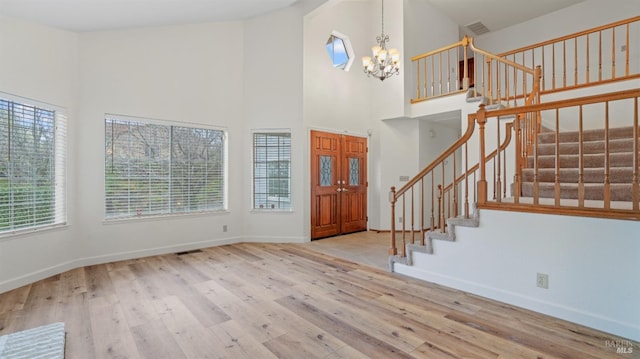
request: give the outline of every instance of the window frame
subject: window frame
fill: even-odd
[[[193,216],[219,214],[228,212],[228,190],[229,186],[228,175],[228,129],[225,127],[199,123],[182,122],[114,114],[109,113],[105,113],[103,117],[104,132],[103,135],[103,171],[103,219],[105,223],[134,220],[135,221],[146,220],[160,218],[175,218],[183,216]],[[222,172],[221,179],[223,183],[221,188],[222,192],[221,205],[220,209],[207,209],[172,212],[170,203],[172,200],[170,193],[167,199],[168,203],[166,212],[146,214],[138,212],[134,213],[129,209],[128,215],[117,215],[109,216],[107,210],[107,156],[107,123],[108,119],[148,125],[163,126],[168,128],[171,134],[171,128],[186,128],[198,130],[208,130],[221,132],[222,143],[221,147],[222,155]],[[170,138],[168,150],[171,153],[173,143]],[[170,179],[169,186],[172,186]]]
[[[291,130],[286,128],[284,129],[255,129],[251,131],[251,199],[250,207],[252,211],[265,212],[282,212],[284,213],[293,212],[292,189],[292,171],[293,155],[292,151],[293,145],[293,140]],[[288,181],[288,198],[289,208],[272,207],[274,208],[265,207],[261,208],[256,206],[256,174],[255,170],[256,166],[256,135],[283,135],[287,133],[289,140],[289,146],[288,151],[289,155],[288,166],[288,178],[284,179],[284,180]],[[269,177],[264,177],[267,181],[267,188],[269,188]],[[278,178],[273,180],[283,181],[283,178]],[[268,159],[265,163],[269,163]]]
[[[67,178],[68,145],[67,138],[68,117],[66,108],[56,105],[7,93],[0,91],[0,100],[6,101],[7,104],[12,103],[27,107],[33,107],[34,111],[34,116],[37,110],[41,110],[53,113],[53,137],[52,152],[49,158],[53,160],[53,173],[51,177],[53,181],[50,188],[53,193],[52,199],[53,209],[53,219],[51,223],[46,223],[40,224],[34,223],[31,225],[18,228],[12,227],[12,228],[0,231],[0,239],[9,238],[15,236],[62,228],[68,226],[68,205]]]
[[[352,65],[355,60],[355,55],[352,44],[348,36],[335,30],[330,33],[328,40],[332,38],[337,38],[341,40],[344,46],[347,58],[347,62],[343,65],[345,66],[339,65],[337,66],[331,54],[328,54],[333,68],[335,68],[347,72],[349,71]],[[325,42],[325,51],[328,51],[327,47],[330,41]]]

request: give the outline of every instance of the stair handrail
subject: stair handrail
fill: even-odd
[[[639,219],[640,214],[636,200],[640,195],[638,175],[638,156],[635,152],[640,152],[638,141],[638,107],[640,103],[640,89],[634,89],[594,95],[529,105],[523,107],[499,109],[487,111],[481,110],[476,113],[477,121],[480,125],[480,159],[482,160],[484,129],[483,123],[486,123],[488,119],[506,116],[519,116],[523,113],[530,113],[539,114],[543,111],[558,110],[565,108],[578,107],[635,98],[634,121],[634,128],[636,132],[634,136],[634,159],[635,167],[633,183],[633,194],[636,199],[633,203],[633,209],[629,211],[614,211],[609,209],[604,213],[598,213],[596,208],[574,208],[563,206],[547,206],[551,212],[556,213],[570,214],[574,213],[582,215],[626,219]],[[515,206],[522,210],[526,205],[519,202],[521,171],[514,177],[514,199]],[[493,202],[488,200],[485,192],[479,190],[477,204],[479,208],[493,208]],[[481,171],[481,176],[478,187],[487,188],[486,171]],[[521,121],[515,121],[514,128],[516,135],[516,145],[523,140],[518,134],[518,127]],[[500,208],[509,210],[514,204],[499,203]],[[545,213],[545,208],[537,207],[535,213]],[[486,166],[486,161],[482,161],[481,166]],[[536,198],[532,205],[537,206]],[[519,165],[515,169],[522,169]],[[539,123],[533,126],[539,127]]]
[[[467,59],[470,39],[466,34],[462,40],[443,47],[414,56],[410,60],[416,64],[416,98],[409,100],[413,103],[417,103],[431,98],[459,93],[467,90],[469,86],[469,65]],[[438,69],[439,83],[439,89],[437,92],[433,79],[431,82],[431,96],[428,95],[427,66],[428,59],[437,55],[440,57]],[[455,64],[458,65],[460,61],[460,55],[459,50],[461,49],[463,53],[463,69],[462,74],[456,72],[455,85],[455,90],[450,92],[451,82],[449,69],[451,60],[451,50],[456,49],[455,60]],[[447,54],[447,89],[445,92],[442,87],[442,54]],[[431,73],[435,78],[435,60],[431,61]],[[423,65],[421,72],[421,64]]]
[[[501,57],[482,49],[475,47],[474,39],[465,35],[462,40],[440,48],[411,57],[411,61],[415,64],[415,84],[416,88],[415,97],[410,100],[414,104],[434,98],[462,93],[469,91],[469,96],[476,97],[482,96],[488,99],[489,104],[501,103],[507,106],[517,106],[519,101],[527,96],[531,89],[531,78],[535,76],[535,69]],[[450,68],[456,69],[452,77]]]
[[[540,92],[545,94],[635,78],[640,78],[640,72],[635,72],[630,65],[630,59],[631,47],[638,46],[630,40],[631,36],[630,28],[631,24],[640,23],[640,16],[633,17],[541,42],[498,54],[500,57],[518,62],[527,63],[534,67],[540,65],[546,70]],[[616,44],[620,44],[626,47],[622,74],[617,74],[616,65]],[[603,33],[611,29],[611,49],[603,50]],[[597,53],[597,67],[592,73],[590,57],[592,52]],[[597,34],[597,42],[593,40],[593,46],[598,49],[590,48],[589,37]],[[603,73],[603,67],[611,65],[611,72],[610,77]],[[569,53],[573,48],[573,54],[567,55],[567,44],[570,44]],[[573,64],[567,63],[567,57],[573,57]],[[587,61],[576,61],[581,54]],[[624,27],[624,34],[620,31],[614,31],[620,27]],[[545,48],[552,53],[545,55]],[[551,64],[547,63],[547,58],[551,57]],[[556,52],[562,53],[556,59]],[[592,79],[595,75],[597,70],[597,78]],[[561,73],[556,77],[558,71]],[[583,54],[580,50],[585,50]],[[573,66],[573,69],[567,68]]]

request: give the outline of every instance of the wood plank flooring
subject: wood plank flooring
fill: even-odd
[[[199,253],[163,255],[76,269],[0,295],[0,335],[58,321],[66,322],[66,358],[329,358],[640,358],[640,346],[635,342],[444,287],[388,273],[382,270],[318,252],[309,246],[276,244],[238,244],[204,249]],[[631,345],[633,353],[616,354],[618,344]]]

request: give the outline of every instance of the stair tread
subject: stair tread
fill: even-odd
[[[611,167],[609,173],[610,182],[615,183],[630,183],[633,179],[633,167]],[[583,181],[586,183],[603,183],[605,176],[604,168],[599,167],[595,168],[583,168]],[[575,183],[579,182],[580,168],[560,168],[559,175],[559,181],[563,182]],[[540,168],[538,171],[538,182],[555,182],[555,178],[556,172],[555,168]],[[522,182],[533,182],[535,172],[535,168],[524,168],[522,171]]]
[[[633,126],[622,127],[610,128],[608,132],[610,140],[624,138],[633,138]],[[584,130],[582,135],[583,141],[591,141],[604,140],[604,129],[591,129],[589,130]],[[577,142],[579,137],[579,131],[559,131],[559,142]],[[551,132],[542,132],[538,134],[538,143],[555,143],[556,133],[555,131]]]

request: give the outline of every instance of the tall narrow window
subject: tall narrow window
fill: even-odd
[[[65,167],[66,155],[66,118],[63,111],[52,108],[54,106],[27,104],[28,100],[0,98],[0,234],[25,229],[42,227],[66,223]]]
[[[254,150],[253,163],[253,209],[266,209],[291,210],[291,137],[290,133],[253,133],[253,146]]]
[[[225,210],[225,133],[220,130],[169,125],[115,118],[105,118],[105,218],[119,218]]]

